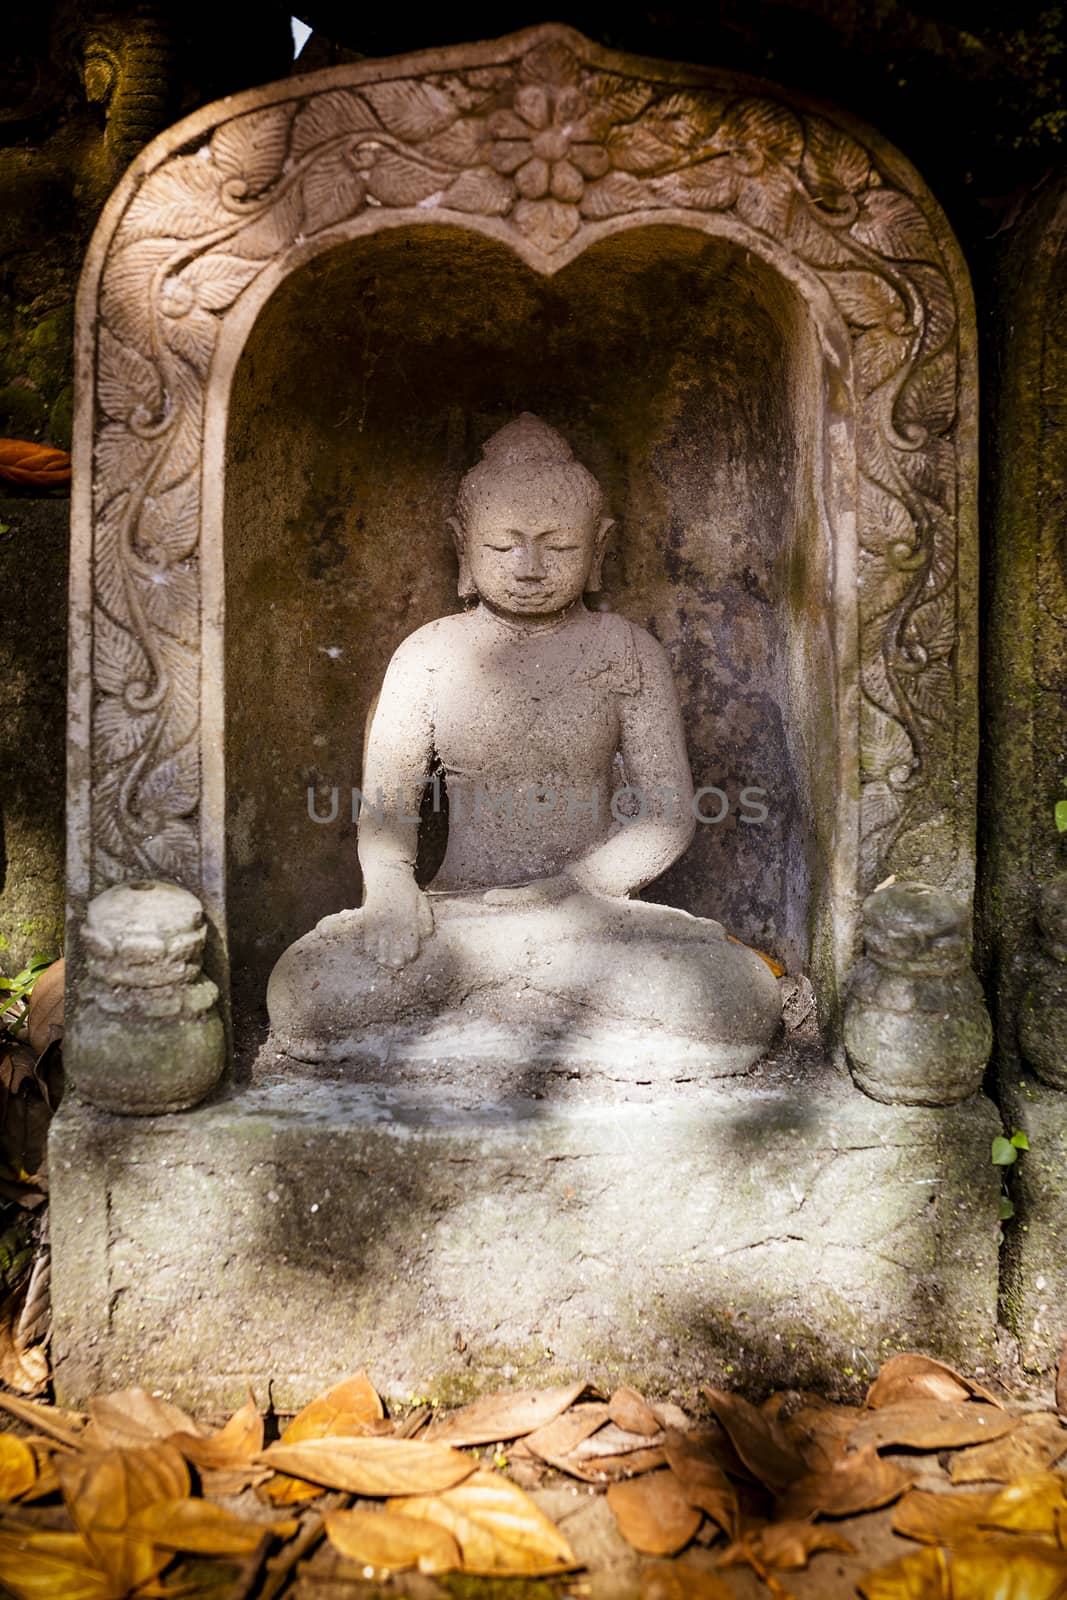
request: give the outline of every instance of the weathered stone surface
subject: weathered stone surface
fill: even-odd
[[[0,499],[0,593],[3,597],[3,619],[0,628],[0,970],[13,974],[38,950],[58,954],[63,936],[64,880],[63,876],[66,682],[66,586],[69,503],[65,497],[50,499],[12,496]]]
[[[1019,1340],[1024,1364],[1041,1370],[1056,1366],[1067,1329],[1064,1313],[1067,1306],[1067,1190],[1063,1181],[1067,1166],[1067,1094],[1044,1084],[1023,1068],[1002,1083],[1002,1102],[1007,1128],[1026,1132],[1030,1146],[1009,1170],[1007,1181],[1017,1213],[1004,1223],[1002,1302],[1003,1320]]]
[[[130,1378],[207,1406],[240,1400],[248,1376],[285,1408],[363,1362],[387,1394],[457,1396],[512,1380],[579,1372],[609,1384],[618,1370],[660,1392],[721,1374],[741,1357],[749,1384],[814,1382],[837,1389],[904,1344],[982,1365],[994,1334],[998,1177],[987,1156],[999,1120],[981,1097],[941,1112],[877,1106],[840,1077],[810,1076],[811,1064],[788,1059],[743,1085],[679,1086],[673,1094],[547,1073],[533,1099],[520,1071],[497,1101],[440,1063],[438,1087],[323,1083],[288,1074],[186,1115],[131,1122],[67,1102],[53,1124],[51,1149],[57,1388],[67,1403]]]

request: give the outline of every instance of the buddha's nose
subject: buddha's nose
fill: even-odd
[[[536,543],[531,542],[523,544],[520,548],[521,552],[517,566],[517,575],[520,579],[529,580],[538,580],[543,578],[545,574],[545,569],[542,551]]]

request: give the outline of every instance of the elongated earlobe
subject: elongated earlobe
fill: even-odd
[[[478,592],[471,575],[466,553],[466,531],[458,517],[448,517],[447,523],[452,532],[459,565],[457,585],[457,595],[464,600],[475,598]]]
[[[603,517],[600,521],[594,543],[594,556],[586,586],[587,592],[596,592],[602,587],[602,566],[609,534],[615,525],[615,518]]]

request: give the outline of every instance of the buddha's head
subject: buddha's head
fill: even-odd
[[[614,522],[604,514],[604,497],[597,479],[576,459],[562,435],[529,412],[497,431],[483,446],[482,459],[463,477],[457,499],[457,515],[450,520],[459,556],[459,594],[463,598],[481,597],[494,611],[519,617],[552,616],[567,609],[587,590],[598,589],[606,538]]]

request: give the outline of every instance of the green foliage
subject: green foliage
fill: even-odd
[[[28,1001],[34,986],[41,973],[57,959],[54,954],[37,952],[22,970],[13,977],[0,976],[0,1020],[9,1033],[17,1034],[25,1027]]]
[[[1015,1130],[1010,1139],[1001,1135],[993,1138],[991,1158],[993,1165],[1007,1167],[1015,1163],[1021,1150],[1030,1150],[1027,1134],[1020,1130]]]

